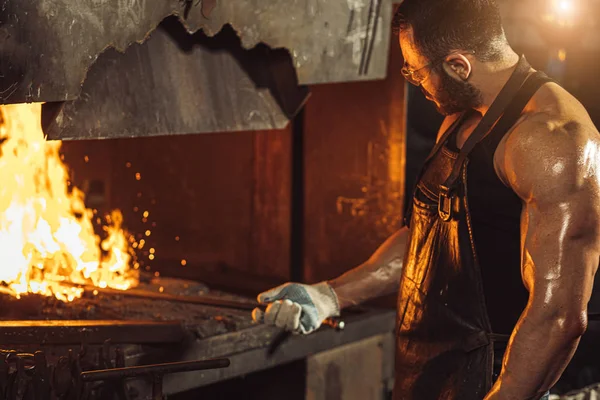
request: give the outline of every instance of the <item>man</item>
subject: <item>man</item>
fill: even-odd
[[[562,88],[534,70],[510,48],[505,37],[496,3],[492,0],[404,0],[395,18],[405,63],[402,73],[410,83],[417,85],[446,118],[441,127],[438,142],[422,170],[406,226],[386,241],[367,262],[334,280],[313,285],[288,284],[259,295],[259,301],[268,305],[265,313],[256,309],[253,318],[296,332],[309,333],[317,329],[325,318],[338,315],[341,309],[399,290],[395,399],[456,399],[517,400],[545,398],[570,360],[587,325],[587,306],[600,257],[600,137],[583,106]]]

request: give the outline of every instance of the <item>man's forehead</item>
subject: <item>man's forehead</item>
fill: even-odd
[[[422,55],[415,44],[414,40],[413,31],[411,27],[406,28],[401,30],[399,34],[399,43],[404,59],[406,63],[409,68],[416,68],[427,63],[428,62],[427,58]]]

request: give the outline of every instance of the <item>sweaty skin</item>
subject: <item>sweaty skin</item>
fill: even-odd
[[[341,308],[359,304],[374,298],[397,292],[399,288],[403,260],[409,231],[407,227],[403,227],[384,242],[372,256],[364,263],[358,267],[329,282],[336,293]]]
[[[555,84],[550,83],[543,86],[530,101],[521,120],[505,138],[496,151],[494,162],[498,176],[522,199],[524,206],[521,219],[522,263],[521,268],[523,281],[530,294],[528,304],[512,334],[507,353],[503,361],[503,369],[499,379],[485,400],[514,399],[537,399],[554,385],[569,362],[587,326],[587,306],[592,292],[593,280],[600,260],[600,136],[582,105],[566,91]]]

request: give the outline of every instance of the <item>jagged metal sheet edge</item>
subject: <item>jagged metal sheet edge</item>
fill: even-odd
[[[192,4],[186,13],[186,0],[91,0],[83,2],[72,0],[4,0],[0,9],[0,69],[5,83],[0,82],[0,103],[73,100],[78,96],[87,72],[99,55],[109,47],[122,52],[133,43],[143,43],[164,18],[172,15],[179,16],[190,34],[202,28],[208,35],[216,34],[226,24],[230,24],[238,33],[245,48],[250,48],[261,42],[273,48],[287,48],[291,55],[301,84],[364,80],[384,78],[386,74],[392,12],[392,0],[349,0],[332,2],[327,0],[248,0],[233,2],[218,1],[208,17],[202,13],[202,2]],[[22,73],[16,85],[1,67],[8,61],[16,63]]]
[[[49,139],[73,140],[125,138],[274,129],[282,129],[307,99],[309,89],[305,86],[298,87],[294,80],[294,70],[286,51],[269,51],[269,55],[263,57],[265,51],[245,51],[238,48],[235,53],[230,53],[227,46],[206,48],[205,34],[198,38],[182,38],[186,31],[175,18],[158,28],[145,43],[132,45],[123,54],[113,50],[103,53],[90,69],[79,98],[73,101],[44,104],[42,116],[44,130]],[[260,77],[252,74],[259,71]],[[275,80],[273,74],[278,74]]]

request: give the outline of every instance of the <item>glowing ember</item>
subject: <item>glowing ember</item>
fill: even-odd
[[[137,283],[136,271],[130,268],[129,243],[121,226],[122,218],[120,211],[114,211],[107,219],[108,225],[103,227],[108,237],[102,241],[95,233],[92,223],[93,211],[85,207],[83,193],[76,188],[69,188],[68,172],[59,155],[60,142],[46,142],[41,127],[41,104],[35,104],[0,106],[0,139],[4,140],[0,146],[0,174],[2,183],[0,191],[0,291],[17,296],[26,293],[32,293],[53,296],[66,302],[81,296],[82,290],[72,284],[93,285],[102,288],[107,287],[126,290]]]

